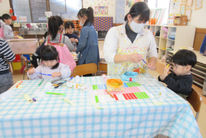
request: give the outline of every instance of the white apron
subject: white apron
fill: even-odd
[[[133,44],[127,36],[126,33],[125,29],[125,25],[120,25],[122,26],[117,27],[119,33],[118,36],[118,47],[116,53],[117,54],[125,55],[129,54],[133,54],[136,53],[142,55],[142,56],[146,62],[146,60],[148,51],[150,43],[150,41],[148,41],[148,37],[144,36],[148,33],[147,31],[149,30],[144,30],[140,35],[139,33],[133,42]],[[108,75],[120,75],[126,72],[127,71],[133,71],[133,69],[140,67],[142,68],[145,67],[143,60],[138,63],[127,62],[121,63],[109,63],[108,66]]]

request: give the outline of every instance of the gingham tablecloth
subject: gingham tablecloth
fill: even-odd
[[[89,138],[106,137],[153,137],[159,134],[163,134],[172,138],[183,137],[187,138],[198,137],[202,137],[195,119],[189,105],[185,100],[178,96],[170,90],[166,88],[159,82],[147,74],[145,75],[140,75],[134,80],[140,84],[139,89],[146,92],[149,98],[132,100],[121,100],[117,101],[110,97],[107,97],[107,100],[96,103],[94,96],[99,94],[93,89],[93,85],[104,85],[105,81],[102,77],[78,77],[73,79],[72,82],[80,84],[85,87],[81,89],[68,88],[68,85],[57,88],[50,87],[49,83],[45,81],[40,85],[41,80],[26,80],[17,82],[10,90],[0,96],[0,138],[31,137],[79,137],[77,138],[85,137]],[[33,103],[29,102],[24,98],[25,94],[36,98],[37,101]],[[57,92],[66,94],[66,96],[45,94],[45,92]],[[72,103],[65,102],[63,98],[69,99]]]

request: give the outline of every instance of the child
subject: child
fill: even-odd
[[[59,44],[57,43],[62,43],[66,44],[68,48],[71,51],[69,52],[75,51],[75,48],[71,42],[69,38],[65,37],[63,34],[63,30],[64,26],[63,25],[63,21],[61,17],[59,16],[51,16],[48,21],[48,35],[46,39],[47,43],[50,45],[52,45],[48,43]]]
[[[99,56],[98,41],[97,34],[95,29],[93,25],[94,19],[93,10],[90,6],[89,8],[82,8],[78,13],[78,15],[77,15],[80,21],[80,24],[83,25],[83,28],[81,29],[79,42],[77,48],[76,52],[78,53],[78,52],[80,53],[78,59],[78,64],[82,64],[95,63],[98,65],[99,60]]]
[[[1,27],[3,27],[3,36],[1,36],[3,40],[4,38],[5,40],[14,38],[14,34],[12,29],[10,25],[11,25],[12,21],[11,16],[8,14],[3,14],[2,17],[0,17],[1,20],[0,21]]]
[[[196,55],[191,51],[183,49],[184,50],[179,50],[178,52],[173,55],[172,59],[173,65],[172,71],[168,76],[169,69],[171,68],[165,66],[164,73],[159,76],[158,79],[166,84],[168,88],[169,88],[179,95],[183,97],[184,98],[188,97],[191,94],[192,90],[192,82],[193,82],[192,78],[191,69],[196,63]]]
[[[71,41],[73,44],[73,45],[77,46],[78,44],[79,38],[78,37],[74,32],[74,26],[73,22],[69,21],[67,21],[64,26],[65,28],[65,34],[64,35],[68,37]]]
[[[5,40],[1,39],[0,40],[0,81],[1,79],[0,84],[0,94],[4,92],[10,88],[13,84],[12,74],[9,71],[9,66],[7,62],[11,62],[15,59],[15,55],[11,50],[8,44]]]
[[[41,61],[41,65],[39,65],[36,69],[34,68],[29,69],[27,73],[27,74],[30,79],[42,79],[40,78],[49,79],[57,79],[62,78],[64,79],[70,76],[71,74],[70,67],[64,64],[60,63],[59,64],[58,53],[55,47],[51,46],[43,46],[43,49],[42,47],[40,55]]]

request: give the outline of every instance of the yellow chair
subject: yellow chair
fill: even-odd
[[[202,99],[196,91],[192,88],[192,92],[189,96],[188,98],[187,96],[187,100],[191,105],[196,113],[195,117],[196,121],[198,118],[201,105],[201,103]]]
[[[99,73],[103,74],[107,74],[107,63],[101,63],[100,61],[99,65],[98,70]]]
[[[77,65],[73,71],[72,75],[70,75],[74,77],[78,75],[81,76],[89,74],[96,74],[97,70],[97,65],[94,63],[91,63],[87,64]]]

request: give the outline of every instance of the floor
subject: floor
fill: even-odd
[[[206,97],[203,96],[203,100],[204,99],[202,103],[199,116],[198,120],[198,124],[200,129],[201,135],[202,133],[203,138],[206,138],[206,117],[205,119],[206,113]],[[22,80],[23,79],[23,75],[21,74],[16,74],[18,75],[13,75],[13,77],[14,83],[18,81],[18,80]],[[150,71],[149,73],[153,75],[155,77],[156,77],[159,75],[155,72]]]

